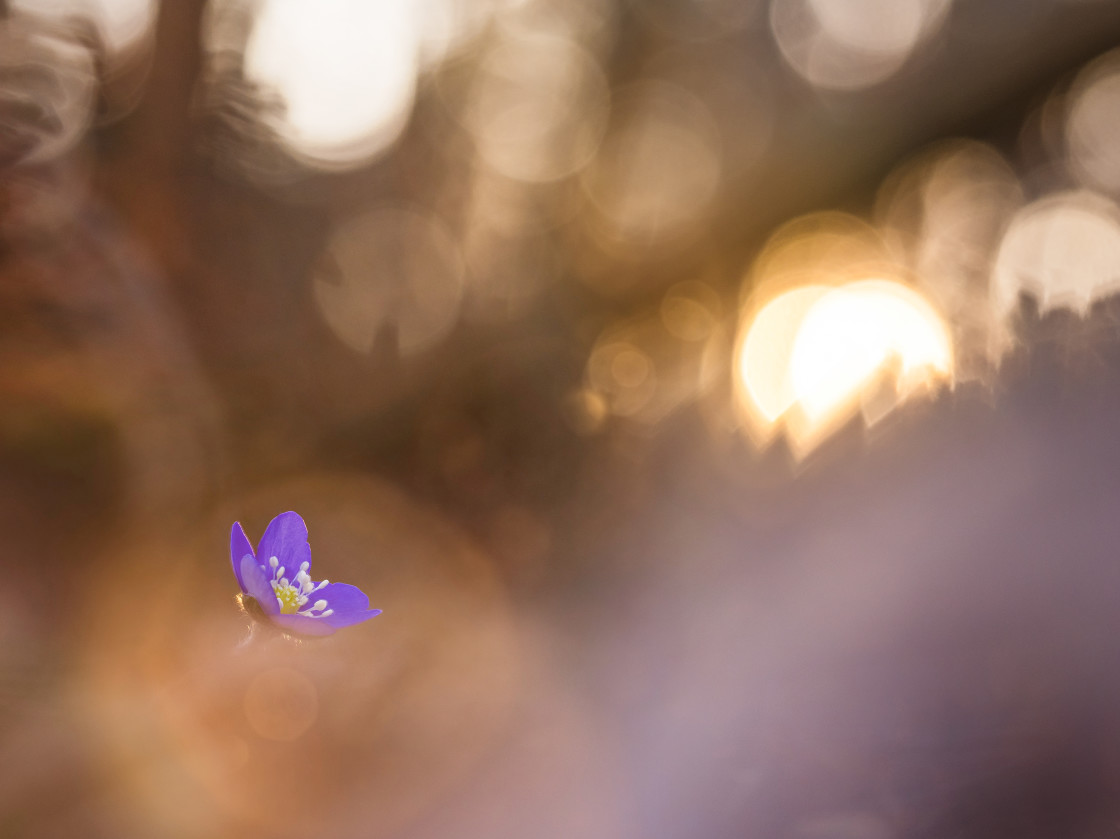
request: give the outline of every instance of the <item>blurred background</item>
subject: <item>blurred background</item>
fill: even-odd
[[[795,839],[1103,839],[1120,833],[1120,269],[1120,3],[1101,0],[0,0],[0,837],[347,837],[409,839],[780,837]],[[272,517],[289,509],[307,519],[317,576],[358,584],[385,614],[323,641],[246,638],[227,551],[230,524],[239,519],[255,543]]]

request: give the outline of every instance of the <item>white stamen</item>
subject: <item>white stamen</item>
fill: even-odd
[[[275,577],[280,578],[285,574],[286,569],[284,566],[280,566],[278,570],[275,573]]]
[[[312,608],[315,610],[321,610],[326,608],[327,604],[326,600],[321,599],[317,600]]]
[[[272,568],[276,568],[278,564],[278,559],[276,556],[272,556],[269,560],[269,564]]]
[[[290,587],[290,584],[288,578],[284,577],[282,577],[280,581],[280,585],[283,587]]]
[[[305,561],[300,565],[300,571],[305,572],[309,569],[309,562]]]
[[[335,610],[331,609],[327,609],[327,610],[321,613],[318,617],[325,617],[333,614]]]
[[[329,581],[324,579],[314,587],[313,591],[317,591],[328,585]]]

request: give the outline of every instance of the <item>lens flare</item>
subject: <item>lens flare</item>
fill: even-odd
[[[952,365],[952,353],[948,333],[936,312],[915,292],[896,282],[870,280],[837,288],[825,295],[813,305],[800,325],[790,360],[789,373],[794,393],[807,416],[814,421],[825,419],[854,401],[865,387],[894,359],[898,362],[896,386],[900,394],[907,393],[937,376],[949,376]]]
[[[750,322],[740,346],[738,364],[739,385],[752,437],[766,439],[781,424],[796,455],[806,453],[859,408],[861,399],[879,395],[877,386],[889,372],[895,388],[888,409],[911,394],[953,376],[953,354],[950,333],[939,315],[921,295],[897,281],[871,279],[833,287],[817,285],[802,286],[783,293],[762,307]],[[880,398],[875,417],[865,410],[868,421],[885,412]]]
[[[755,317],[742,344],[739,356],[739,377],[749,399],[745,404],[753,410],[751,415],[759,421],[755,430],[764,434],[798,401],[789,374],[789,367],[800,326],[815,303],[830,291],[828,286],[812,285],[785,292],[766,304]]]

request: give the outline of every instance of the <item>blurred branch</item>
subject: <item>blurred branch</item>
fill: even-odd
[[[205,0],[183,0],[160,4],[156,30],[156,46],[151,74],[134,123],[135,134],[129,156],[140,154],[173,169],[189,155],[194,141],[194,134],[191,128],[192,113],[191,104],[201,64],[200,32]]]

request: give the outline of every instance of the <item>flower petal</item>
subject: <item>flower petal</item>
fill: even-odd
[[[281,614],[270,617],[271,622],[280,628],[293,634],[301,635],[320,636],[332,634],[336,631],[334,627],[326,623],[321,619],[316,619],[295,614]]]
[[[230,554],[232,566],[240,588],[242,592],[247,592],[241,571],[241,560],[245,555],[254,556],[252,546],[239,522],[235,522],[231,530],[230,541]]]
[[[286,575],[289,579],[293,578],[303,562],[311,563],[310,547],[307,542],[308,534],[306,526],[302,518],[294,512],[285,512],[272,520],[266,529],[258,546],[257,556],[261,564],[267,566],[271,557],[277,557],[279,565],[286,569]]]
[[[320,623],[325,623],[336,629],[341,628],[359,623],[381,614],[382,609],[369,609],[342,613],[336,613],[317,620]]]
[[[381,610],[370,610],[368,596],[355,586],[341,583],[330,583],[317,591],[312,596],[315,601],[324,599],[327,603],[326,608],[334,611],[330,615],[315,619],[337,628],[355,624],[379,614]]]
[[[319,600],[326,600],[328,609],[332,609],[337,613],[345,611],[355,611],[369,609],[369,600],[367,595],[355,586],[342,583],[328,583],[308,598],[313,602]]]
[[[243,582],[243,591],[257,601],[263,611],[270,616],[278,614],[280,610],[280,605],[270,585],[269,577],[253,556],[249,555],[242,558],[240,565],[240,575]]]

